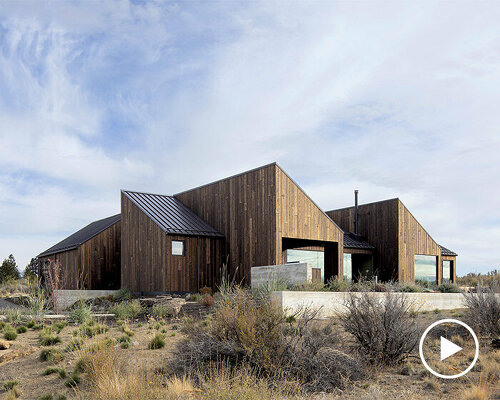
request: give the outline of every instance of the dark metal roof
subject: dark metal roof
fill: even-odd
[[[113,216],[96,221],[91,223],[65,239],[45,251],[37,256],[40,257],[75,249],[80,245],[86,242],[95,236],[119,221],[121,218],[121,213]]]
[[[441,245],[439,245],[439,246],[441,250],[441,255],[446,256],[455,256],[459,255]]]
[[[122,193],[134,203],[138,207],[162,229],[168,234],[222,237],[224,236],[213,228],[190,209],[173,196],[127,191],[122,190]]]
[[[347,248],[367,249],[372,250],[376,248],[370,244],[365,240],[363,236],[354,234],[354,233],[349,232],[345,232],[344,235],[344,247]]]

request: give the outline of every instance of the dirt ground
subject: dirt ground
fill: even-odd
[[[344,391],[331,394],[320,394],[313,396],[313,400],[340,399],[420,399],[463,399],[465,390],[484,379],[481,366],[475,368],[464,377],[453,380],[436,379],[424,368],[417,353],[405,364],[397,367],[372,370],[369,378],[362,382],[353,383]],[[64,387],[64,379],[59,378],[57,374],[42,376],[42,372],[52,363],[41,362],[39,358],[41,347],[38,338],[39,331],[29,330],[25,333],[19,334],[15,341],[10,342],[11,346],[8,350],[0,350],[0,384],[8,380],[18,380],[22,399],[37,399],[46,394],[65,394],[68,399],[76,398],[73,390]],[[146,321],[128,323],[133,331],[132,344],[128,349],[117,348],[119,355],[135,366],[146,366],[150,368],[162,367],[171,355],[175,345],[183,336],[179,329],[181,323],[177,320],[167,322],[159,329],[165,329],[166,345],[164,349],[148,350],[147,345],[150,339],[158,331],[153,328],[154,324]],[[414,320],[424,328],[433,322],[443,318],[452,318],[461,319],[461,309],[457,311],[419,314]],[[500,351],[484,347],[480,351],[479,365],[496,363],[497,372],[500,367]],[[71,375],[78,357],[72,353],[65,353],[66,358],[56,365]],[[69,325],[59,334],[63,342],[51,347],[63,350],[72,338],[71,332],[77,327]],[[108,322],[109,331],[102,335],[115,339],[123,335],[114,322]],[[491,398],[500,400],[500,388],[498,387]],[[0,399],[6,398],[6,392],[0,388]]]

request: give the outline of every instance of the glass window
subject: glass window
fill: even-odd
[[[287,251],[287,262],[296,262],[300,261],[310,263],[312,268],[319,268],[321,271],[321,280],[324,280],[324,252],[320,251],[307,250],[289,249]]]
[[[352,282],[352,254],[348,253],[344,253],[343,257],[343,261],[344,279],[348,282]]]
[[[443,260],[442,263],[442,281],[445,282],[449,282],[452,280],[451,273],[452,267],[451,269],[452,263],[452,261],[448,260]]]
[[[184,256],[184,242],[182,241],[176,241],[174,240],[170,243],[172,243],[172,255]]]
[[[437,256],[421,255],[415,255],[414,264],[415,262],[415,281],[437,282],[437,267]]]

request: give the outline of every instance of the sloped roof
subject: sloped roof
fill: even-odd
[[[168,234],[223,237],[222,234],[212,227],[186,206],[173,196],[146,193],[129,191],[122,190],[122,193],[138,207],[164,231]]]
[[[84,243],[119,221],[121,218],[121,213],[113,216],[96,221],[91,223],[68,237],[37,256],[40,257],[58,253],[75,249],[80,245]]]
[[[348,232],[344,232],[344,247],[347,248],[352,248],[363,249],[372,250],[376,248],[370,244],[365,240],[363,236],[354,234],[355,233]]]
[[[446,256],[455,256],[459,255],[441,245],[437,245],[440,247],[441,251],[441,255]]]

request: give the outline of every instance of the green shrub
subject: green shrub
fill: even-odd
[[[340,280],[335,276],[328,279],[326,286],[329,291],[338,292],[344,292],[349,290],[350,286],[349,282],[345,281],[344,279]]]
[[[118,330],[127,335],[131,337],[134,336],[134,332],[129,328],[127,324],[124,323],[118,327]]]
[[[39,342],[41,346],[51,346],[56,344],[61,343],[61,341],[60,337],[52,333],[52,329],[49,329],[45,328],[41,334],[40,332],[39,338]]]
[[[443,293],[461,293],[461,290],[459,286],[450,282],[445,282],[440,285],[439,284],[438,290]]]
[[[175,310],[170,305],[166,304],[156,304],[152,306],[151,315],[155,318],[169,318],[174,316],[175,314]]]
[[[4,339],[11,341],[15,340],[16,339],[18,335],[15,329],[13,328],[9,325],[10,326],[6,326],[3,330],[3,335]]]
[[[128,349],[130,345],[129,342],[122,342],[121,344],[120,342],[120,347],[123,349]]]
[[[93,320],[86,320],[88,321],[84,323],[76,330],[76,335],[74,331],[73,334],[74,336],[78,335],[84,337],[92,338],[93,337],[103,333],[106,333],[109,329],[108,327],[102,324],[98,324]]]
[[[67,326],[68,326],[68,322],[66,321],[59,321],[54,324],[55,329],[56,327],[56,332],[57,334],[61,333],[63,329]]]
[[[148,349],[160,349],[164,347],[165,345],[165,338],[163,334],[157,333],[151,340],[148,345]]]
[[[84,339],[80,337],[75,337],[71,339],[71,340],[68,344],[65,349],[65,352],[73,352],[73,351],[81,349],[84,343]]]
[[[16,380],[8,380],[10,381],[5,381],[2,386],[7,391],[11,390],[19,384],[20,383]]]
[[[138,300],[134,300],[129,302],[124,302],[117,304],[110,308],[109,313],[115,314],[116,318],[121,319],[131,319],[136,318],[142,314],[143,310]]]
[[[47,367],[42,373],[43,376],[51,375],[52,374],[57,373],[61,379],[67,378],[66,377],[66,373],[63,368]]]
[[[82,300],[79,300],[73,307],[70,312],[68,318],[70,322],[81,324],[86,322],[92,319],[92,311],[91,307]]]
[[[418,286],[411,284],[405,284],[401,286],[400,286],[399,290],[400,292],[413,293],[420,292],[421,290]]]
[[[23,325],[22,325],[18,327],[17,326],[16,332],[19,334],[26,333],[27,331],[27,327]]]
[[[65,386],[69,388],[75,388],[80,382],[80,377],[75,373],[73,373],[64,383]]]
[[[113,297],[114,301],[120,302],[131,299],[131,293],[129,289],[127,288],[123,288],[119,290],[118,290],[116,294]]]
[[[63,353],[60,350],[56,349],[42,349],[39,357],[40,361],[45,362],[49,361],[52,362],[56,363],[61,361],[65,358]]]
[[[131,341],[130,337],[127,335],[124,335],[120,336],[117,340],[118,343],[130,343]]]
[[[36,324],[34,320],[32,320],[28,322],[26,326],[28,327],[26,328],[32,329],[34,328]]]
[[[40,397],[39,400],[65,400],[67,399],[65,395],[57,395],[57,397],[55,397],[51,394],[47,394]]]

